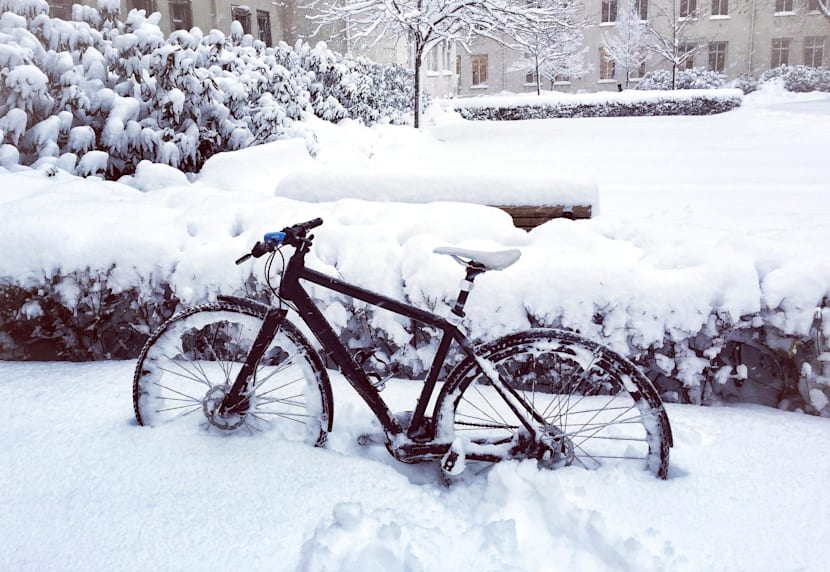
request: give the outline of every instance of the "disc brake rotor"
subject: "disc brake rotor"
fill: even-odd
[[[247,410],[241,412],[235,412],[223,414],[220,413],[220,408],[229,388],[226,386],[217,386],[211,388],[207,393],[203,401],[203,411],[207,419],[211,425],[225,431],[231,431],[236,429],[243,425],[247,414]]]

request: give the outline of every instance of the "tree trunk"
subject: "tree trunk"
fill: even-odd
[[[422,62],[423,48],[416,45],[414,59],[414,88],[415,92],[414,97],[414,126],[416,129],[420,127],[421,119],[421,66]]]
[[[676,63],[673,63],[672,68],[672,87],[671,85],[672,90],[676,90],[676,75],[677,67]]]

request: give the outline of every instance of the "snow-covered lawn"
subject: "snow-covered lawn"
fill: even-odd
[[[462,122],[443,116],[429,130],[318,125],[317,164],[332,170],[467,172],[487,177],[540,174],[599,183],[601,215],[589,221],[553,221],[527,234],[512,227],[506,213],[478,205],[377,203],[348,199],[327,203],[274,197],[279,179],[315,163],[294,144],[279,143],[217,158],[192,184],[175,173],[151,167],[129,186],[32,171],[0,172],[0,276],[30,283],[59,272],[116,266],[112,284],[129,286],[141,272],[169,281],[188,304],[237,287],[249,269],[231,263],[266,231],[320,215],[323,219],[312,263],[365,286],[427,305],[454,296],[461,271],[449,259],[432,254],[433,247],[447,244],[475,248],[521,247],[523,258],[508,270],[481,277],[468,307],[472,333],[491,336],[527,325],[528,313],[576,327],[617,347],[627,346],[632,331],[645,346],[669,334],[694,335],[714,312],[736,318],[766,308],[768,321],[785,332],[808,333],[814,306],[830,289],[830,95],[766,93],[748,97],[740,110],[712,117],[580,119],[510,123]],[[471,485],[445,490],[438,486],[434,467],[397,465],[382,448],[358,449],[353,440],[370,422],[340,378],[335,377],[335,431],[326,450],[280,443],[271,436],[220,436],[168,427],[144,430],[131,419],[131,362],[74,365],[0,363],[0,451],[0,570],[276,569],[339,570],[826,570],[830,512],[824,498],[829,467],[829,420],[752,406],[712,407],[668,406],[675,437],[669,481],[661,482],[641,471],[624,469],[539,471],[533,463],[506,463]],[[410,409],[417,383],[399,381],[383,393],[399,409]],[[598,308],[611,317],[600,329],[591,320]],[[329,300],[329,317],[343,316],[336,300]]]
[[[132,417],[130,386],[133,361],[87,364],[0,364],[0,448],[4,452],[0,472],[0,570],[345,570],[356,571],[655,570],[732,570],[775,571],[826,569],[830,517],[825,499],[830,457],[823,452],[830,440],[830,423],[824,419],[755,406],[721,407],[668,406],[675,437],[670,478],[663,482],[636,468],[539,472],[534,463],[505,463],[470,485],[442,489],[434,466],[407,466],[394,462],[382,447],[360,449],[354,438],[370,426],[367,414],[341,377],[334,378],[336,423],[329,450],[283,443],[266,434],[223,436],[168,427],[150,429],[137,426]],[[396,382],[386,389],[383,396],[403,408],[414,396],[411,382]]]

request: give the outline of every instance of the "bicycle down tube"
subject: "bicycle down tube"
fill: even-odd
[[[442,338],[420,394],[406,435],[413,440],[433,438],[433,428],[424,424],[426,410],[452,342],[456,342],[471,359],[478,361],[473,345],[460,329],[446,318],[307,268],[303,262],[308,246],[304,246],[291,257],[281,282],[280,291],[281,296],[294,302],[300,315],[326,351],[340,368],[344,375],[373,411],[386,430],[393,434],[401,434],[404,430],[363,370],[355,361],[299,281],[304,280],[442,330]],[[486,367],[482,367],[483,372],[490,377],[495,389],[532,436],[537,432],[526,412],[527,408],[515,390],[501,380],[496,373],[488,372]],[[535,422],[543,421],[534,417]]]

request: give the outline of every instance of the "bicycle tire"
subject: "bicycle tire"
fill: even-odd
[[[134,412],[138,424],[152,426],[172,422],[189,421],[207,428],[215,427],[229,431],[244,428],[251,432],[277,428],[286,439],[322,446],[332,426],[333,402],[329,378],[319,356],[299,330],[289,320],[283,320],[274,338],[255,368],[253,392],[250,398],[250,407],[234,421],[216,415],[217,407],[245,360],[265,317],[265,311],[255,307],[241,307],[228,302],[217,302],[197,306],[178,314],[167,321],[150,337],[140,353],[134,376],[133,389]]]
[[[659,478],[667,478],[672,435],[668,418],[659,395],[653,385],[633,363],[607,347],[570,332],[552,329],[536,329],[512,334],[477,347],[477,353],[491,362],[504,380],[522,397],[530,413],[531,408],[544,422],[536,425],[563,443],[562,464],[582,466],[593,469],[619,461],[636,460]],[[450,373],[436,403],[434,416],[439,440],[451,441],[458,436],[471,440],[486,438],[505,441],[516,437],[521,425],[516,415],[510,412],[473,359],[466,358]],[[565,456],[565,442],[570,442],[570,452]]]

